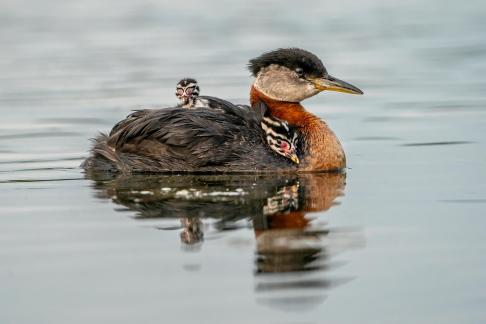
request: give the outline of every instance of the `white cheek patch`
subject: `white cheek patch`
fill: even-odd
[[[253,85],[256,89],[265,95],[273,99],[280,101],[299,102],[315,95],[319,92],[310,82],[303,79],[298,76],[295,71],[283,66],[279,66],[275,64],[262,68],[259,72]]]

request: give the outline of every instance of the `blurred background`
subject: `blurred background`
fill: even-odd
[[[0,0],[0,287],[0,322],[5,323],[158,322],[257,323],[391,323],[485,323],[485,306],[486,224],[486,6],[483,1],[354,0],[332,1],[122,1]],[[177,231],[157,231],[158,223],[134,221],[134,210],[121,212],[117,201],[99,198],[78,167],[89,149],[90,139],[139,107],[164,107],[176,104],[175,85],[184,76],[197,78],[203,95],[213,95],[239,103],[247,103],[252,78],[245,66],[250,58],[279,47],[300,47],[319,55],[331,74],[363,89],[364,97],[324,92],[303,104],[326,121],[342,141],[349,163],[345,188],[338,187],[333,209],[314,213],[308,226],[356,227],[366,243],[340,257],[349,264],[329,272],[351,281],[327,293],[332,284],[318,284],[326,293],[300,307],[288,295],[274,307],[260,300],[261,277],[255,276],[255,240],[251,222],[228,232],[207,219],[206,231],[212,235],[196,253],[181,250]],[[188,221],[169,221],[164,227],[188,228]]]

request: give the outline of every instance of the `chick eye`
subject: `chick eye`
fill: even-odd
[[[176,93],[179,95],[182,95],[184,92],[184,90],[182,89],[177,89]]]
[[[295,69],[295,71],[299,77],[303,77],[304,76],[304,72],[302,68],[299,67]]]
[[[284,150],[285,151],[289,149],[290,147],[290,146],[287,142],[283,141],[282,141],[278,144],[280,144],[280,149]]]

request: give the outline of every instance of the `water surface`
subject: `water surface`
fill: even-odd
[[[463,2],[406,0],[396,4],[378,0],[329,2],[249,1],[229,5],[222,1],[173,3],[146,1],[4,1],[0,4],[0,110],[0,323],[312,323],[484,323],[486,298],[486,235],[486,132],[486,6],[480,1]],[[273,48],[301,46],[321,56],[330,73],[362,88],[366,96],[351,96],[335,93],[322,94],[306,101],[304,106],[326,120],[344,144],[349,168],[345,174],[285,176],[244,175],[117,177],[84,174],[78,166],[87,155],[91,137],[109,128],[133,109],[174,105],[174,86],[181,77],[197,77],[203,94],[218,96],[239,103],[246,103],[251,79],[245,68],[248,59]]]

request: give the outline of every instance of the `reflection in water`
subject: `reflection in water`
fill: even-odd
[[[289,310],[288,304],[292,304],[293,309],[305,309],[324,300],[324,291],[349,280],[341,278],[330,278],[327,273],[338,264],[330,262],[331,256],[341,250],[356,246],[360,241],[355,230],[331,229],[324,225],[316,225],[308,213],[325,211],[336,204],[335,199],[342,195],[345,184],[345,174],[335,173],[318,174],[250,175],[246,174],[154,175],[126,175],[88,174],[89,179],[94,180],[97,197],[110,199],[136,213],[136,219],[177,219],[176,225],[159,228],[166,230],[181,229],[180,238],[185,249],[198,250],[204,240],[205,223],[212,219],[214,229],[220,233],[240,228],[243,221],[254,230],[256,241],[255,273],[256,283],[255,287],[260,303]]]

